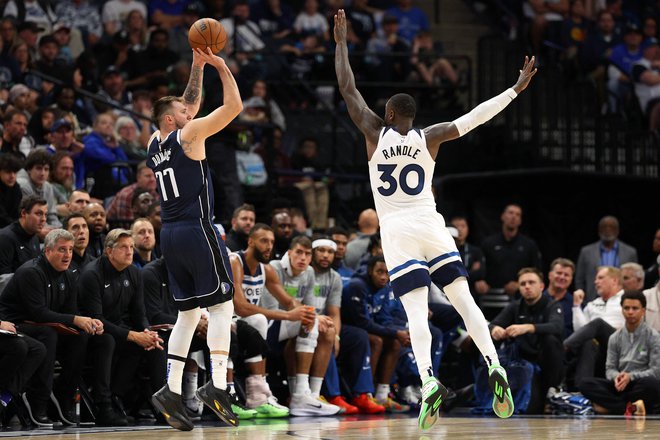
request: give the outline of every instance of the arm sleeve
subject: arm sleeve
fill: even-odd
[[[468,113],[453,121],[458,130],[460,136],[464,135],[475,128],[490,120],[504,109],[511,102],[516,98],[517,94],[511,87],[500,94],[480,104]]]
[[[36,270],[28,270],[20,270],[15,276],[17,279],[17,287],[23,299],[23,303],[25,307],[26,315],[31,320],[35,322],[42,323],[53,322],[68,325],[73,325],[73,321],[74,315],[55,312],[50,309],[46,302],[46,290],[45,285],[48,281]]]
[[[162,281],[157,276],[155,270],[147,269],[143,269],[142,274],[142,280],[145,310],[148,321],[153,325],[160,324],[175,324],[177,317],[169,314],[164,311],[164,300],[161,296]]]

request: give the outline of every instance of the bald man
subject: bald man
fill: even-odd
[[[379,222],[377,214],[374,209],[366,209],[359,214],[358,221],[358,231],[357,236],[355,239],[348,243],[344,261],[347,266],[355,270],[357,267],[361,257],[367,250],[371,236],[379,232]]]

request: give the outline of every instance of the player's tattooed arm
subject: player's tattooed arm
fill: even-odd
[[[199,110],[201,100],[203,77],[203,73],[204,63],[200,63],[198,59],[194,59],[191,68],[190,76],[182,97],[183,101],[187,108],[193,119]]]
[[[193,145],[196,143],[198,136],[197,132],[192,132],[190,140],[181,138],[181,146],[184,152],[184,153],[188,154],[192,152],[193,150]]]

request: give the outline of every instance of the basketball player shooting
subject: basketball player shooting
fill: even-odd
[[[355,85],[355,80],[349,62],[346,38],[347,28],[345,12],[341,8],[335,16],[334,36],[336,44],[335,65],[340,91],[346,103],[350,117],[365,136],[371,187],[380,222],[383,251],[393,290],[400,299],[407,313],[412,346],[422,381],[422,400],[418,422],[421,429],[428,429],[437,421],[440,405],[448,391],[433,375],[431,364],[431,335],[428,325],[428,295],[430,283],[434,282],[441,287],[466,324],[467,329],[485,359],[489,369],[489,383],[494,393],[493,410],[498,417],[507,418],[513,414],[514,406],[505,370],[500,365],[484,316],[469,291],[467,273],[453,239],[446,228],[444,219],[437,211],[431,188],[436,157],[441,143],[455,139],[493,118],[525,89],[536,72],[533,59],[526,58],[516,84],[499,95],[480,104],[470,112],[451,122],[438,123],[422,130],[413,128],[416,106],[414,99],[408,94],[395,94],[386,103],[384,120],[370,110]]]
[[[227,424],[238,426],[237,416],[232,412],[226,379],[234,291],[231,267],[224,243],[212,221],[214,197],[205,151],[205,139],[219,131],[232,121],[242,110],[242,102],[236,82],[223,59],[213,54],[208,47],[205,52],[198,48],[194,50],[190,79],[182,97],[167,96],[160,99],[154,104],[154,115],[158,128],[148,143],[148,166],[154,171],[158,184],[162,215],[161,248],[167,264],[171,292],[179,309],[178,317],[168,342],[167,384],[152,396],[152,402],[172,427],[181,430],[192,430],[194,425],[187,415],[181,399],[183,371],[192,337],[195,332],[204,308],[208,308],[209,314],[207,340],[210,351],[212,380],[196,391],[197,397]],[[204,117],[193,119],[200,107],[203,70],[205,63],[214,66],[218,72],[223,86],[223,105]]]

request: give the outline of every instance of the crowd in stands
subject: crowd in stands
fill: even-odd
[[[417,406],[421,393],[405,312],[391,290],[378,234],[378,218],[374,210],[364,210],[352,224],[333,225],[330,168],[319,160],[319,138],[290,132],[283,107],[302,108],[314,103],[304,100],[279,101],[271,97],[270,80],[284,73],[294,79],[324,79],[332,59],[332,13],[347,6],[351,51],[368,51],[355,70],[365,80],[456,86],[460,80],[455,68],[436,49],[425,14],[409,0],[297,1],[204,2],[160,0],[59,1],[11,0],[5,2],[0,27],[0,112],[3,121],[0,154],[0,348],[0,412],[4,423],[25,408],[34,426],[51,427],[93,417],[98,425],[123,426],[142,418],[150,395],[166,382],[166,343],[178,310],[168,289],[167,269],[159,251],[160,209],[156,178],[146,165],[146,144],[155,128],[150,119],[153,102],[164,95],[181,94],[190,73],[191,56],[186,29],[201,16],[219,18],[229,37],[224,53],[244,96],[244,110],[234,123],[207,141],[207,152],[219,196],[217,223],[224,231],[236,284],[235,311],[228,385],[239,418],[404,412]],[[527,385],[532,397],[519,410],[543,414],[557,390],[583,393],[599,413],[654,412],[660,390],[660,291],[658,261],[638,263],[636,250],[618,239],[619,221],[608,215],[598,224],[599,242],[584,246],[576,262],[566,258],[545,262],[534,240],[521,233],[522,207],[512,203],[503,209],[501,231],[477,245],[468,242],[470,219],[457,215],[447,220],[470,276],[471,290],[490,322],[493,340],[516,344],[519,357],[535,367]],[[453,388],[443,406],[446,412],[478,391],[478,364],[475,347],[441,289],[432,287],[428,321],[433,333],[433,372],[443,378],[441,365],[450,354],[469,367],[446,383]],[[184,373],[183,400],[192,417],[204,416],[194,392],[208,370],[207,316],[201,316]],[[629,59],[628,85],[642,81],[651,93],[660,86],[645,82],[660,60],[650,21],[644,39],[631,22],[619,29],[627,45],[634,35],[640,59]],[[217,108],[220,86],[209,74],[205,78],[205,107]],[[74,400],[78,392],[89,395],[89,408],[77,415]],[[581,24],[580,0],[570,4],[575,27]],[[533,21],[539,36],[548,31],[547,19]],[[291,171],[268,180],[266,167]],[[660,255],[660,228],[652,241],[655,255]],[[294,138],[295,151],[290,155],[283,140]],[[549,2],[555,14],[563,12],[561,2]]]

